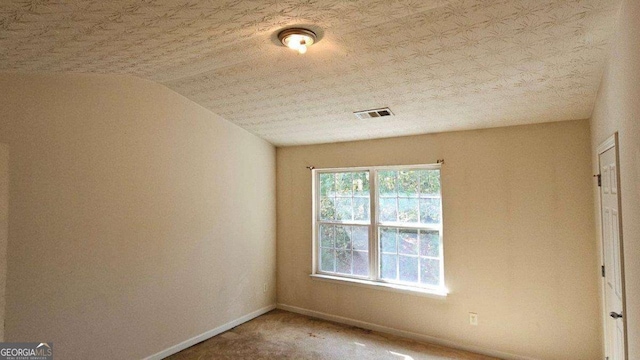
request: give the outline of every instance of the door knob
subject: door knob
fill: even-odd
[[[624,316],[620,313],[610,312],[610,316],[615,319],[618,319],[623,317]]]

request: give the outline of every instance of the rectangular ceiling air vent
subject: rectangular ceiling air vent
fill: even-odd
[[[374,109],[354,112],[354,114],[357,118],[361,120],[380,117],[388,116],[392,116],[393,114],[389,108],[380,108],[378,109]]]

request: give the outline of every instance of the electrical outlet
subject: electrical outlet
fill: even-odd
[[[263,292],[266,293],[267,291],[267,283],[264,283],[263,286]]]
[[[478,324],[478,314],[476,313],[470,312],[469,315],[469,319],[470,325],[477,326]]]

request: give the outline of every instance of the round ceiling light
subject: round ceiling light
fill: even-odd
[[[279,39],[283,45],[297,51],[301,54],[306,53],[307,49],[315,42],[317,38],[315,33],[311,30],[300,28],[291,28],[281,31],[278,35]]]

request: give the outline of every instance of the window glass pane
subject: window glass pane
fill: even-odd
[[[360,276],[369,276],[369,253],[365,251],[353,251],[353,274]]]
[[[391,253],[397,253],[397,247],[396,238],[397,230],[392,228],[380,228],[380,247],[382,252]]]
[[[432,231],[420,230],[420,256],[428,256],[439,257],[440,253],[440,240],[438,231]]]
[[[408,198],[398,198],[398,205],[399,208],[398,213],[398,222],[414,223],[418,223],[418,199]]]
[[[321,254],[320,269],[323,271],[334,272],[335,270],[335,253],[333,249],[321,249]]]
[[[320,224],[319,228],[320,246],[320,270],[326,272],[367,277],[369,274],[369,226],[350,226],[340,225]]]
[[[335,199],[336,203],[336,215],[335,220],[349,221],[353,219],[353,215],[352,198],[342,198],[338,197]]]
[[[401,254],[414,255],[418,255],[418,230],[406,229],[400,229],[398,238],[399,242],[398,251]]]
[[[431,196],[440,194],[440,170],[419,170],[420,186],[420,196]]]
[[[353,210],[354,220],[361,220],[368,221],[369,219],[370,202],[368,197],[354,197],[353,200]]]
[[[352,173],[336,173],[335,176],[337,196],[351,196],[353,195],[352,191],[353,183]]]
[[[378,192],[381,197],[385,197],[390,196],[394,197],[397,196],[396,189],[396,171],[378,171]]]
[[[380,257],[381,277],[388,280],[395,280],[397,277],[397,255],[382,254]]]
[[[368,251],[369,241],[369,231],[368,227],[362,226],[353,226],[352,229],[352,244],[354,250],[359,250]]]
[[[399,280],[406,282],[414,282],[414,283],[418,281],[418,277],[419,267],[418,265],[419,261],[418,257],[399,256]]]
[[[351,172],[323,173],[319,174],[320,184],[320,197],[319,220],[325,220],[350,221],[354,220],[361,221],[366,221],[370,220],[370,194],[369,171],[363,171],[361,172]]]
[[[336,249],[351,249],[351,227],[345,226],[336,226],[336,231],[335,235],[336,241]]]
[[[437,286],[440,282],[440,267],[439,260],[424,258],[420,258],[420,271],[421,283],[429,285],[433,285]]]
[[[334,246],[334,226],[332,225],[321,224],[320,227],[320,246],[322,247],[333,248]]]
[[[397,207],[396,198],[379,198],[379,210],[380,208],[379,215],[380,221],[387,222],[391,221],[393,222],[397,221]]]
[[[411,197],[418,197],[419,181],[419,175],[417,171],[399,171],[398,174],[397,187],[398,185],[398,196]]]
[[[336,273],[351,274],[351,264],[352,262],[351,251],[343,250],[336,250]]]
[[[334,196],[335,194],[335,185],[334,178],[335,178],[334,174],[322,173],[320,175],[320,195],[323,197],[330,196]]]
[[[439,224],[441,220],[440,207],[440,198],[429,198],[425,199],[420,199],[420,222],[426,224]]]
[[[354,196],[364,196],[368,198],[370,194],[369,172],[356,172],[352,173],[353,179],[353,192]]]
[[[320,219],[323,220],[334,220],[335,218],[335,198],[331,197],[321,197],[320,202]]]

